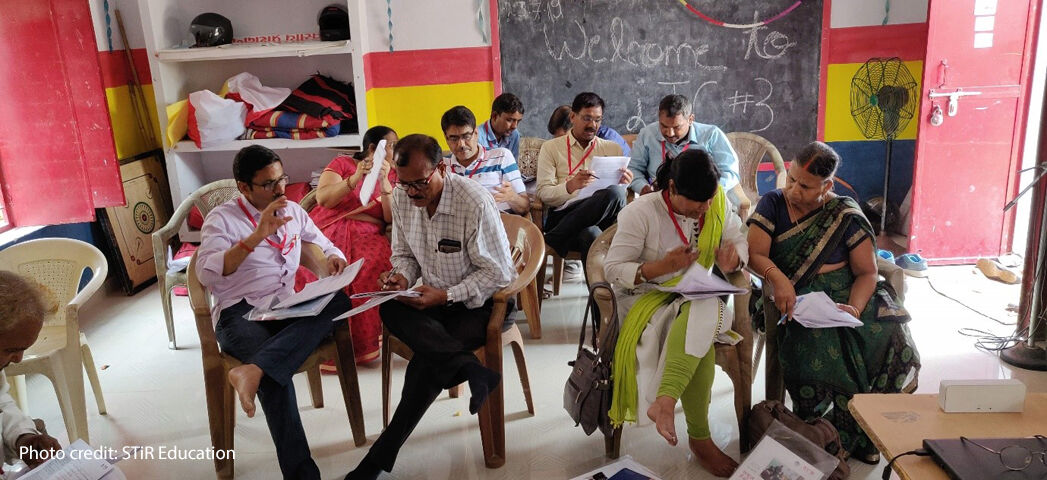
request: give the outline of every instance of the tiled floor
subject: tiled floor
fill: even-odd
[[[467,411],[467,395],[453,400],[444,395],[435,403],[404,448],[393,473],[381,478],[472,479],[557,479],[575,477],[604,463],[602,437],[587,437],[573,425],[562,408],[562,388],[569,371],[566,362],[574,357],[585,289],[581,284],[572,284],[559,297],[546,301],[543,310],[543,339],[529,340],[527,327],[522,324],[536,413],[528,416],[510,354],[506,361],[507,462],[501,469],[484,469],[477,422]],[[175,310],[180,350],[168,351],[158,292],[154,286],[130,298],[116,292],[97,295],[80,315],[97,363],[108,408],[108,415],[98,415],[91,397],[87,398],[92,445],[118,448],[129,445],[202,449],[210,445],[199,349],[186,298],[175,297]],[[1018,287],[994,284],[965,266],[932,268],[931,280],[908,279],[908,306],[915,320],[910,324],[924,362],[919,392],[934,393],[943,378],[1020,378],[1032,391],[1047,392],[1047,374],[1014,369],[990,354],[974,349],[973,339],[958,332],[963,327],[1009,336],[1014,327],[997,323],[934,292],[931,286],[991,316],[1012,323],[1015,315],[1005,310],[1008,303],[1018,303]],[[303,375],[296,378],[302,415],[312,451],[325,478],[339,479],[363,457],[367,447],[354,448],[335,377],[324,378],[326,406],[321,410],[310,407]],[[625,431],[622,451],[667,479],[712,479],[694,462],[684,444],[670,448],[652,428]],[[236,478],[267,479],[279,477],[272,444],[262,415],[249,419],[241,413],[236,426]],[[214,479],[211,461],[161,461],[125,460],[120,465],[130,479]],[[739,455],[730,381],[718,371],[710,413],[714,440],[736,459]],[[65,443],[64,428],[51,385],[42,376],[29,379],[31,414],[46,421],[52,434]],[[369,445],[381,431],[380,374],[377,364],[359,371]],[[878,479],[884,462],[878,468],[852,461],[855,479]],[[394,403],[405,363],[398,359],[394,365]],[[754,389],[754,401],[760,400],[764,391],[761,368]],[[677,414],[678,431],[684,431],[683,414]]]

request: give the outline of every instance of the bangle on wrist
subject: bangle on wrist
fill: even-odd
[[[772,264],[772,265],[764,269],[762,276],[765,280],[766,279],[769,273],[773,270],[777,270],[779,268],[778,267]]]
[[[238,247],[241,248],[251,254],[254,250],[254,248],[249,247],[247,244],[240,240],[237,244]]]

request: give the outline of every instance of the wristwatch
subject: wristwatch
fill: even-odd
[[[451,306],[455,301],[453,293],[451,290],[447,290],[446,293],[446,306]]]

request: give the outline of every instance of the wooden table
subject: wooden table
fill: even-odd
[[[1031,393],[1026,396],[1025,411],[1021,413],[945,413],[938,407],[938,394],[858,394],[849,402],[849,409],[858,423],[873,441],[885,460],[889,460],[898,454],[921,448],[923,439],[957,438],[961,436],[991,438],[1023,437],[1047,433],[1047,393]],[[946,473],[929,457],[920,457],[909,455],[898,460],[893,467],[902,479],[925,480],[948,479]]]

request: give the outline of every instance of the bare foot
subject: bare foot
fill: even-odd
[[[253,417],[255,413],[255,398],[263,372],[257,365],[251,364],[246,364],[233,368],[228,373],[228,380],[230,384],[236,392],[241,404],[241,406],[249,418]]]
[[[656,398],[655,402],[650,406],[647,412],[648,417],[656,424],[656,428],[659,434],[665,438],[669,444],[675,446],[678,442],[675,430],[675,424],[674,420],[676,399],[664,395]]]
[[[697,440],[699,439],[689,438],[689,445],[691,450],[695,455],[698,462],[702,467],[717,477],[726,478],[733,474],[738,467],[738,463],[719,449],[711,439]]]

